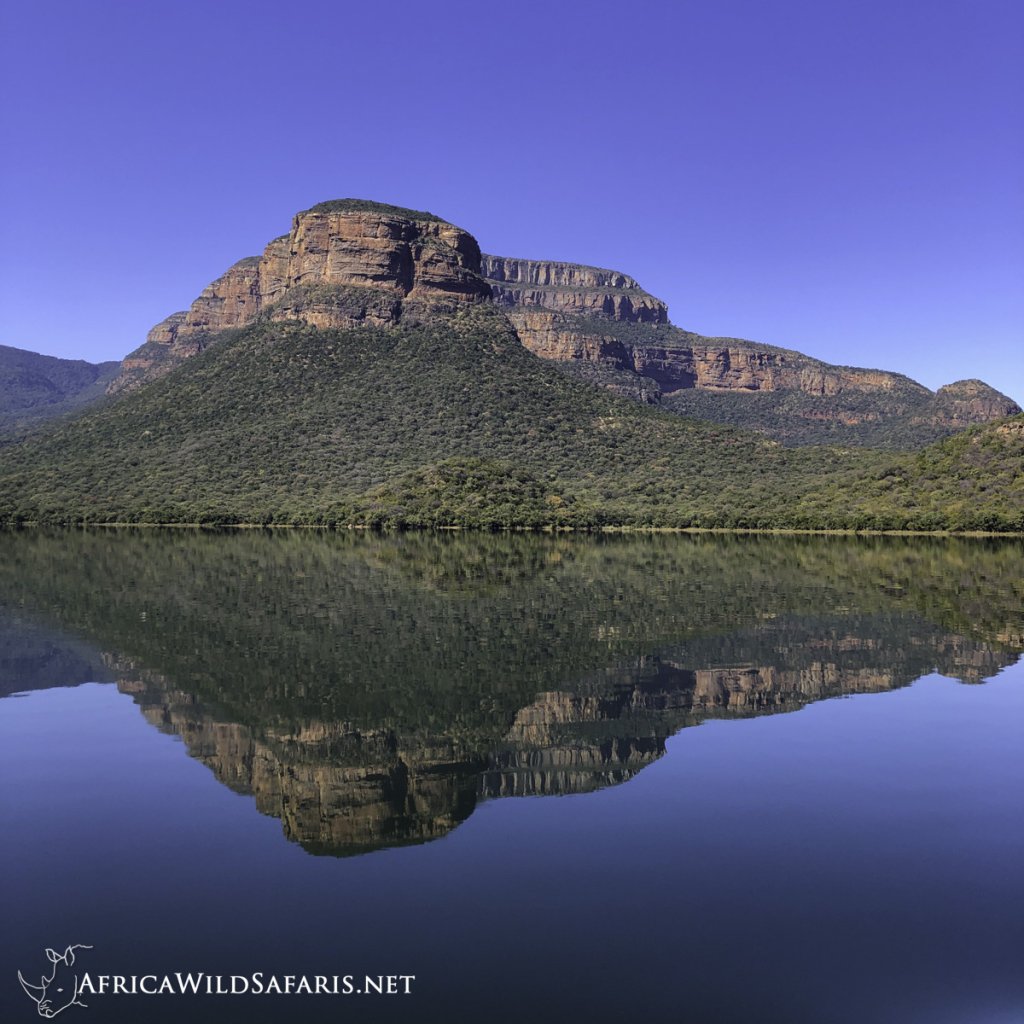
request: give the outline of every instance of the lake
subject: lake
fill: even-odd
[[[970,539],[657,536],[400,535],[144,531],[0,533],[0,809],[3,813],[0,1020],[39,1020],[37,997],[69,1022],[488,1021],[660,1020],[740,1024],[1007,1024],[1024,1020],[1024,553],[1021,542]]]

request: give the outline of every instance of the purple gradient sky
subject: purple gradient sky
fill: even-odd
[[[189,303],[225,267],[287,230],[292,213],[327,198],[358,196],[430,210],[472,231],[486,251],[622,268],[669,303],[673,321],[686,328],[789,346],[830,361],[900,370],[931,386],[978,375],[1024,404],[1024,9],[1019,0],[680,0],[673,2],[374,3],[153,0],[69,2],[0,0],[0,129],[6,153],[1,165],[0,342],[73,358],[118,359],[141,342],[150,325]]]

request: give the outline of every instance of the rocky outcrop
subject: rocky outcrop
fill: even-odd
[[[634,279],[620,272],[564,263],[505,258],[484,254],[481,267],[496,302],[505,307],[525,347],[547,360],[600,362],[615,369],[637,373],[658,383],[663,393],[690,388],[741,392],[798,390],[809,395],[828,397],[847,391],[895,393],[908,390],[927,397],[929,390],[903,376],[883,371],[834,366],[788,350],[731,339],[710,339],[669,326],[667,305],[644,291]]]
[[[980,380],[970,379],[956,382],[939,388],[936,394],[930,421],[944,423],[957,427],[963,427],[1015,415],[1023,411],[1015,402]]]
[[[657,380],[666,391],[690,387],[712,390],[739,391],[774,391],[790,389],[817,396],[835,396],[845,391],[892,392],[909,388],[926,394],[927,389],[900,375],[879,371],[830,366],[792,352],[765,347],[759,348],[732,341],[705,340],[678,346],[632,346],[632,368],[639,373]]]
[[[708,339],[669,326],[643,337],[622,333],[613,323],[596,320],[583,320],[551,310],[527,308],[509,310],[509,316],[524,345],[537,355],[552,360],[603,363],[615,369],[633,372],[656,382],[664,394],[688,388],[736,392],[797,390],[813,396],[830,397],[849,391],[873,393],[930,395],[929,390],[902,375],[881,371],[832,366],[791,351],[729,339]]]
[[[271,243],[260,266],[260,301],[268,306],[281,299],[290,288],[304,284],[330,284],[381,288],[401,296],[428,300],[446,297],[468,302],[488,297],[490,291],[480,278],[480,250],[474,238],[465,231],[441,220],[420,218],[415,212],[387,213],[365,208],[350,208],[343,202],[322,204],[296,216],[289,237]]]
[[[735,339],[702,337],[667,323],[667,308],[624,274],[562,264],[483,256],[483,269],[497,301],[503,305],[523,345],[539,357],[565,364],[573,373],[637,401],[660,403],[679,413],[751,427],[790,443],[842,442],[920,446],[963,427],[1015,414],[1020,408],[1011,400],[977,379],[943,387],[936,394],[902,374],[825,363],[791,350]],[[776,396],[774,407],[769,397],[738,407],[732,396]],[[833,434],[836,427],[847,429],[844,435]],[[726,396],[717,405],[713,395]]]
[[[600,325],[592,324],[584,326],[577,319],[546,309],[508,309],[508,315],[524,346],[542,358],[559,361],[579,361],[608,364],[618,369],[633,369],[633,359],[631,347],[612,334],[600,331]]]
[[[399,321],[407,303],[417,310],[452,311],[461,303],[488,300],[491,288],[480,277],[481,257],[477,243],[470,234],[429,214],[360,201],[342,200],[320,204],[295,216],[290,233],[270,242],[261,257],[244,258],[208,286],[186,311],[173,314],[151,330],[144,345],[124,359],[121,375],[111,384],[110,393],[131,390],[159,376],[205,348],[215,334],[252,323],[260,316],[272,320],[299,319],[319,328],[350,326],[359,323],[391,324]]]
[[[1024,444],[1024,419],[1017,417],[997,426],[994,430],[995,435],[1001,438],[1015,442],[1018,444]],[[976,443],[983,438],[981,434],[972,440]]]
[[[625,322],[650,323],[668,323],[668,310],[665,304],[642,289],[633,278],[616,271],[566,263],[528,260],[486,255],[482,256],[482,274],[490,286],[495,302],[506,307],[539,307],[551,310],[587,315],[599,315]]]

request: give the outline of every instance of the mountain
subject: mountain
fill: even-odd
[[[566,263],[518,259],[482,254],[472,236],[430,214],[356,200],[322,203],[296,217],[291,232],[272,241],[261,256],[242,259],[204,290],[188,310],[173,314],[152,329],[145,344],[125,359],[122,372],[110,389],[114,393],[138,387],[203,349],[217,332],[250,324],[263,315],[277,321],[296,316],[317,327],[350,326],[357,321],[391,325],[402,318],[402,306],[440,292],[465,299],[489,298],[504,310],[524,347],[540,357],[558,362],[563,369],[626,396],[682,414],[753,429],[788,444],[834,443],[894,448],[919,447],[967,426],[1022,412],[1014,402],[979,380],[960,381],[933,392],[901,374],[831,365],[793,351],[739,339],[703,337],[670,324],[667,306],[621,272]],[[335,289],[370,285],[388,292],[376,303],[357,302],[355,313],[340,310]]]
[[[44,420],[78,409],[102,397],[106,389],[120,372],[120,363],[116,361],[94,364],[81,360],[62,359],[0,345],[0,437],[17,433]]]
[[[298,320],[317,328],[344,328],[362,325],[391,326],[419,315],[453,313],[463,304],[489,300],[491,290],[479,275],[481,253],[473,236],[429,213],[356,200],[324,202],[295,216],[291,232],[270,242],[262,256],[241,259],[204,290],[188,310],[172,314],[151,330],[145,343],[123,360],[122,371],[110,388],[112,394],[134,390],[204,350],[223,331],[263,321],[276,322]]]
[[[1024,507],[1016,483],[1021,441],[1015,432],[929,455],[940,467],[950,458],[964,474],[954,492],[917,457],[852,448],[792,447],[741,429],[693,420],[595,386],[531,351],[522,316],[564,317],[577,314],[522,305],[531,294],[570,308],[601,309],[608,329],[671,331],[663,306],[622,275],[594,276],[586,267],[552,271],[534,288],[496,294],[483,273],[518,277],[536,273],[482,256],[473,236],[433,215],[356,201],[335,201],[296,215],[289,234],[270,243],[261,258],[243,260],[205,290],[188,311],[168,318],[128,360],[110,388],[119,398],[0,453],[0,519],[69,522],[342,523],[499,526],[594,525],[1024,528]]]
[[[496,302],[505,308],[524,345],[540,356],[563,363],[566,369],[621,393],[683,414],[755,429],[788,444],[840,443],[895,448],[918,447],[969,425],[1021,413],[1016,403],[979,380],[960,381],[933,392],[907,377],[890,372],[832,365],[791,350],[732,338],[707,338],[671,325],[666,305],[643,290],[634,279],[618,272],[567,264],[483,255],[482,270]]]

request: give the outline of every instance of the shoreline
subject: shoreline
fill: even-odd
[[[918,530],[778,528],[626,526],[577,527],[565,526],[528,527],[524,526],[471,527],[459,525],[380,527],[357,524],[328,525],[277,523],[233,523],[229,524],[183,523],[97,522],[63,524],[28,521],[16,524],[0,524],[0,532],[16,532],[22,530],[184,530],[213,532],[255,530],[274,531],[361,532],[391,535],[405,533],[458,533],[491,534],[497,533],[610,535],[621,534],[682,534],[853,537],[923,537],[1024,539],[1024,531],[942,530]]]

